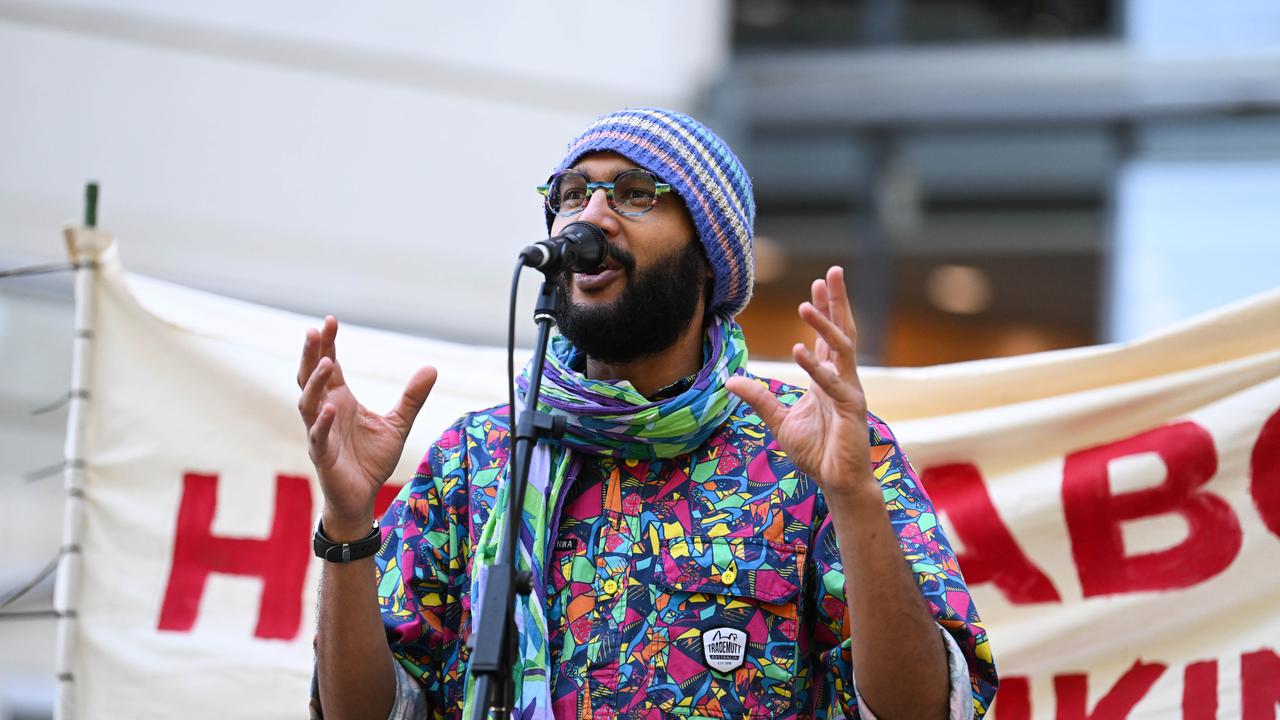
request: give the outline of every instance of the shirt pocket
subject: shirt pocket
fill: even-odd
[[[792,712],[797,666],[797,597],[802,586],[807,546],[775,542],[756,537],[721,537],[688,536],[663,539],[653,573],[654,621],[650,646],[655,649],[649,699],[667,713],[718,718],[777,717]],[[741,664],[723,671],[712,667],[703,644],[728,638],[729,645],[709,645],[721,667],[741,656]],[[745,633],[745,646],[740,649],[732,641]]]

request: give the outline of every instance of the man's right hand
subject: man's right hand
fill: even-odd
[[[392,411],[385,415],[375,414],[358,402],[344,380],[341,368],[336,359],[335,341],[338,325],[334,317],[328,316],[320,329],[311,328],[307,331],[297,380],[302,391],[298,407],[308,432],[310,457],[316,469],[325,500],[322,518],[327,536],[339,542],[357,539],[369,531],[377,491],[389,478],[399,461],[412,424],[436,381],[437,371],[427,365],[415,372]]]

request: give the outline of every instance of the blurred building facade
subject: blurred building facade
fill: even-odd
[[[1209,4],[1172,0],[1030,0],[1026,2],[907,0],[814,1],[736,0],[734,19],[734,59],[708,99],[709,116],[730,134],[757,182],[761,245],[779,264],[767,272],[743,324],[769,327],[754,334],[756,351],[783,357],[799,328],[791,316],[813,276],[831,262],[851,266],[864,359],[887,365],[921,365],[1127,339],[1210,308],[1280,285],[1280,12],[1280,6],[1260,0]]]

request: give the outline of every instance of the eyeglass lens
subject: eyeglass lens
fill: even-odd
[[[649,210],[654,204],[657,195],[655,179],[649,174],[639,169],[622,172],[610,183],[589,183],[582,173],[572,171],[563,173],[554,178],[548,193],[548,198],[552,211],[558,214],[571,214],[581,211],[590,200],[590,194],[598,188],[604,188],[608,194],[609,204],[614,210],[624,214],[640,214]],[[613,186],[610,192],[609,184]]]

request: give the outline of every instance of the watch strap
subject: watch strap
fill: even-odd
[[[355,541],[342,543],[334,542],[325,535],[322,520],[317,525],[313,538],[313,549],[316,556],[324,560],[335,563],[344,563],[372,556],[378,551],[381,545],[381,535],[379,523],[375,520],[369,533],[365,536]]]

